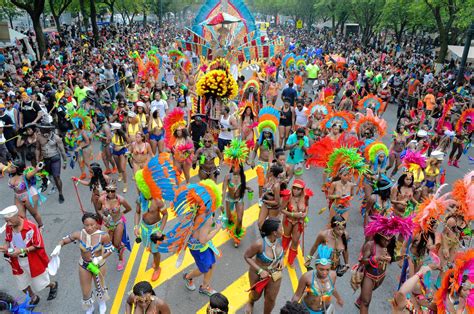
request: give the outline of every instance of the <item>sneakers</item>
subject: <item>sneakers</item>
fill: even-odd
[[[453,163],[451,159],[448,160],[448,165],[451,166],[453,165]]]
[[[186,278],[188,274],[189,273],[184,273],[183,275],[183,279],[186,283],[185,286],[188,290],[193,291],[197,290],[196,289],[196,286],[194,284],[192,279],[188,279]]]
[[[457,168],[460,168],[458,162],[458,160],[454,160],[456,161],[453,161],[452,165]]]
[[[117,173],[117,169],[118,168],[114,167],[111,172],[113,174]]]
[[[117,268],[117,271],[122,271],[124,268],[124,261],[122,260],[118,262],[117,266],[116,270]]]
[[[123,193],[127,193],[128,189],[128,184],[124,184],[123,191],[122,189]]]
[[[56,191],[56,189],[54,185],[48,193],[48,195],[51,195],[55,193]]]
[[[161,272],[161,268],[156,269],[158,270],[154,270],[153,275],[152,273],[151,281],[157,281],[159,279]]]
[[[58,200],[60,204],[64,203],[64,196],[61,194],[59,194],[59,199]]]
[[[209,286],[207,288],[203,288],[201,285],[199,288],[199,293],[202,294],[206,295],[206,296],[210,297],[214,294],[218,292],[217,291],[213,289]]]
[[[120,172],[118,175],[118,180],[116,181],[121,182],[122,180],[122,175]]]

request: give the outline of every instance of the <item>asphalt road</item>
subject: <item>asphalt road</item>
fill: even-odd
[[[258,209],[254,199],[251,204],[247,199],[244,225],[248,226],[247,233],[240,247],[236,249],[225,232],[219,233],[214,242],[220,249],[223,256],[216,263],[212,285],[215,289],[224,293],[229,299],[233,310],[242,313],[247,297],[245,290],[249,288],[247,276],[248,267],[243,258],[243,253],[248,246],[259,237],[255,223],[258,215]],[[62,175],[64,186],[65,203],[60,205],[57,200],[58,194],[49,195],[46,203],[39,208],[45,224],[44,236],[47,252],[51,253],[58,241],[67,234],[82,228],[80,211],[77,198],[70,177],[79,175],[79,169],[72,170],[68,168]],[[193,268],[193,259],[187,254],[181,268],[176,269],[175,264],[176,257],[164,255],[162,259],[162,273],[158,282],[153,283],[157,295],[168,302],[173,313],[202,313],[209,298],[201,295],[196,291],[190,293],[185,287],[182,278],[183,272]],[[61,267],[53,280],[58,280],[60,288],[56,300],[46,301],[48,290],[40,293],[41,301],[35,310],[44,313],[82,313],[81,304],[82,297],[78,277],[78,266],[79,250],[76,245],[71,244],[61,249]],[[108,303],[108,313],[123,313],[125,297],[136,281],[150,278],[151,259],[141,246],[135,245],[132,251],[126,253],[126,269],[118,273],[116,266],[118,259],[116,253],[107,260],[108,270],[106,281],[111,299]],[[305,231],[303,248],[308,252],[317,234],[328,222],[328,212],[318,215],[319,210],[327,205],[324,196],[320,191],[321,171],[316,169],[306,170],[303,178],[315,195],[310,201],[309,223]],[[370,312],[375,313],[391,312],[387,301],[397,287],[400,269],[395,263],[388,268],[388,274],[382,286],[374,292]],[[351,238],[349,246],[351,264],[355,264],[363,239],[362,220],[356,202],[352,211],[348,225],[348,231]],[[298,279],[304,270],[301,258],[294,269],[284,269],[283,280],[274,313],[292,297]],[[336,307],[336,313],[357,313],[353,303],[359,294],[353,292],[349,284],[350,272],[337,280],[336,287],[345,301],[344,308]],[[0,290],[4,290],[21,299],[23,295],[17,289],[11,273],[10,266],[4,261],[0,261]],[[0,180],[0,209],[13,204],[13,195],[7,184],[7,179]],[[460,169],[448,166],[447,182],[451,183],[470,169],[466,157],[463,156]],[[92,211],[89,188],[79,186],[79,193],[84,207]],[[394,130],[395,122],[395,107],[389,106],[385,116],[388,122],[388,133]],[[256,191],[257,185],[255,174],[252,170],[248,170],[247,175],[250,186]],[[137,196],[135,188],[130,188],[125,196],[129,202],[133,204]],[[133,235],[133,212],[127,215],[129,235]],[[263,313],[263,299],[255,305],[255,313]],[[198,182],[198,177],[194,176],[191,182]],[[130,179],[131,170],[127,169]],[[195,284],[201,284],[199,278]]]

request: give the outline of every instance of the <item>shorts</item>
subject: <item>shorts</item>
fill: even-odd
[[[426,185],[427,188],[434,188],[436,184],[436,182],[434,181],[426,181],[425,185]]]
[[[157,141],[163,140],[164,136],[164,135],[163,131],[160,135],[152,134],[150,134],[150,140],[153,140],[159,142]]]
[[[207,248],[204,252],[200,252],[200,250],[192,250],[190,249],[191,254],[193,257],[195,261],[196,265],[201,273],[207,273],[212,267],[215,264],[216,260],[215,255],[211,248]]]
[[[114,150],[112,150],[112,154],[116,156],[118,156],[125,155],[128,151],[126,147],[123,148],[118,151]]]
[[[47,269],[41,274],[33,278],[32,279],[29,265],[28,258],[19,258],[18,260],[21,267],[24,273],[19,275],[14,275],[15,280],[19,289],[23,290],[30,286],[32,290],[36,293],[41,291],[47,287],[50,283],[50,279],[49,274]]]
[[[161,221],[156,223],[152,225],[147,224],[142,221],[140,224],[140,233],[143,245],[149,248],[152,254],[158,253],[158,244],[151,241],[150,237],[152,236],[150,235],[160,232],[161,234]]]
[[[48,173],[54,177],[59,177],[61,172],[61,159],[60,155],[57,155],[50,158],[44,158],[44,168]]]
[[[222,152],[224,151],[225,147],[231,143],[231,140],[229,140],[218,138],[218,149]]]

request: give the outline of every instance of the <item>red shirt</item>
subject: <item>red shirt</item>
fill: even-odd
[[[21,235],[27,247],[33,246],[37,249],[27,254],[31,275],[33,278],[40,275],[45,272],[46,268],[48,267],[49,259],[44,248],[44,240],[37,226],[33,223],[24,218],[23,228],[21,231]],[[23,274],[23,271],[19,264],[18,257],[10,257],[6,255],[7,260],[11,266],[13,275],[19,275]],[[13,240],[13,228],[7,225],[5,239],[10,244]]]

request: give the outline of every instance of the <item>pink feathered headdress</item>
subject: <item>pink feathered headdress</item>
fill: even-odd
[[[419,152],[415,151],[407,150],[406,153],[402,159],[403,165],[408,169],[412,168],[412,164],[415,164],[421,167],[421,168],[425,168],[426,166],[426,157],[424,156]]]
[[[404,218],[405,217],[392,216],[388,217],[380,215],[375,215],[371,217],[373,220],[367,224],[364,230],[367,237],[371,237],[378,233],[387,237],[390,237],[400,235],[406,239],[412,235],[412,232],[415,226],[411,216]]]

